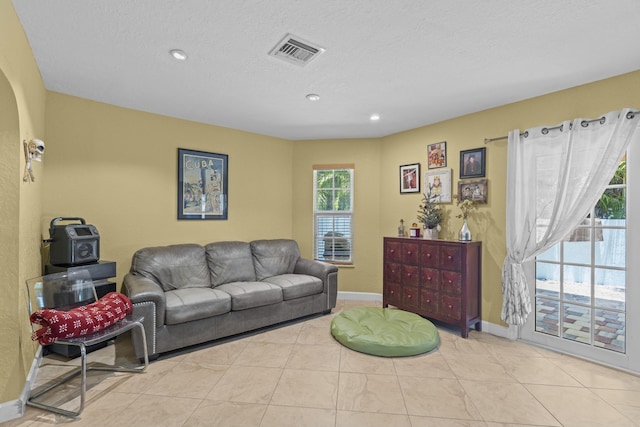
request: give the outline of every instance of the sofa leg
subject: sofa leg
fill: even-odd
[[[331,313],[332,311],[332,309],[328,309],[328,310],[323,311],[322,315],[323,313],[323,315],[327,315]]]

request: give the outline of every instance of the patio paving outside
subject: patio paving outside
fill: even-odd
[[[536,299],[536,331],[560,337],[559,327],[562,323],[562,338],[622,353],[625,352],[625,311],[624,291],[610,290],[606,298],[595,298],[594,321],[593,342],[592,342],[590,298],[575,288],[570,291],[576,293],[568,293],[565,284],[564,305],[562,322],[560,324],[560,302],[558,298],[557,285],[538,283]]]

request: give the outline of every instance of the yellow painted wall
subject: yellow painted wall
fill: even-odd
[[[32,165],[37,180],[32,183],[22,183],[22,172],[25,164],[21,140],[44,137],[45,89],[30,48],[10,0],[0,0],[0,156],[1,160],[0,187],[0,281],[0,402],[17,399],[23,387],[26,374],[33,358],[35,347],[28,336],[30,331],[24,294],[26,278],[37,275],[40,270],[40,227],[42,182],[44,178],[41,164],[36,162]]]
[[[118,289],[125,273],[129,270],[132,254],[141,247],[190,242],[204,244],[215,241],[272,238],[290,238],[292,234],[292,162],[293,142],[260,135],[121,108],[49,91],[47,98],[46,136],[47,140],[46,180],[44,192],[44,237],[48,237],[48,229],[51,219],[58,217],[81,217],[97,228],[100,234],[100,259],[117,262]],[[177,148],[184,148],[229,155],[229,220],[177,220]]]

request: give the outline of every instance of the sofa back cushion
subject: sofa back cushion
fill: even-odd
[[[261,281],[266,278],[278,275],[293,273],[297,261],[300,257],[299,247],[294,240],[284,239],[277,239],[273,240],[257,240],[250,243],[255,269],[257,280]]]
[[[211,287],[205,252],[205,248],[196,244],[179,244],[166,246],[142,248],[133,255],[131,270],[159,283],[165,292],[177,289]]]
[[[212,287],[231,282],[256,281],[256,277],[252,255],[249,243],[245,242],[216,242],[205,245],[206,254]]]

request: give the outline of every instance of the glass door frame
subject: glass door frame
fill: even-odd
[[[573,355],[636,373],[640,373],[640,261],[640,208],[640,147],[629,147],[627,151],[627,187],[626,200],[627,204],[626,239],[626,310],[625,331],[626,353],[620,353],[587,345],[536,331],[535,266],[535,261],[526,262],[523,266],[528,281],[532,307],[532,311],[529,316],[526,323],[519,328],[519,339],[557,351]]]

